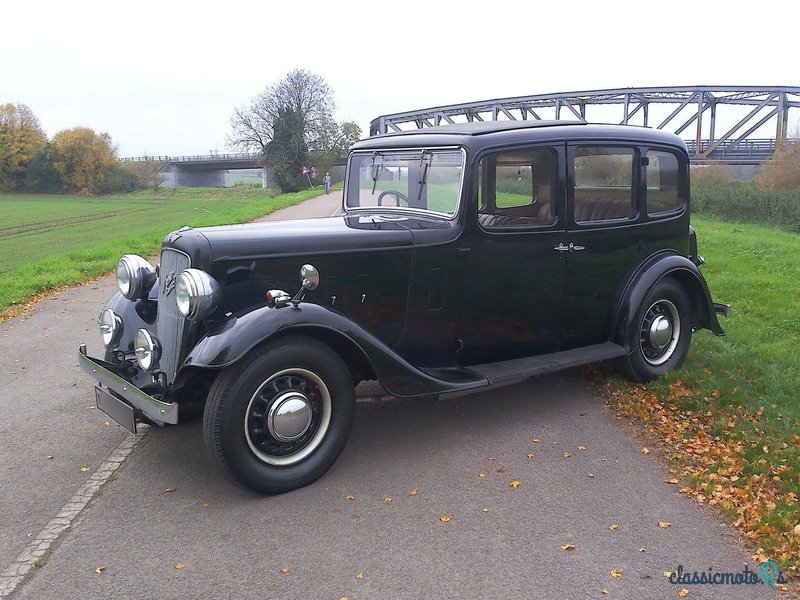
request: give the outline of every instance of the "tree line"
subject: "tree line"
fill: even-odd
[[[98,133],[88,127],[77,127],[59,131],[49,140],[33,111],[26,104],[0,104],[0,192],[29,191],[50,193],[61,192],[92,194],[131,191],[155,183],[157,176],[157,167],[147,164],[126,164],[117,159],[117,149],[108,133]]]
[[[235,149],[260,153],[282,192],[297,191],[308,187],[309,179],[303,173],[304,166],[314,167],[319,176],[330,170],[336,158],[344,156],[350,146],[361,138],[361,129],[352,121],[337,122],[334,118],[335,104],[331,88],[321,76],[302,69],[294,69],[278,82],[268,86],[247,105],[234,109],[227,144]],[[163,178],[158,172],[163,165],[144,162],[123,162],[118,159],[116,146],[108,133],[98,133],[88,127],[77,127],[60,131],[49,140],[34,112],[26,104],[0,104],[0,192],[30,191],[50,193],[58,192],[96,194],[131,191],[145,187],[157,188]]]

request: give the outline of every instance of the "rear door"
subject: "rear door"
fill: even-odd
[[[640,207],[643,185],[643,175],[640,166],[643,154],[640,147],[620,142],[611,142],[603,144],[568,144],[567,205],[567,249],[563,253],[565,257],[564,316],[563,340],[566,348],[590,345],[607,341],[616,300],[627,277],[641,261],[647,250],[645,242],[646,225]]]

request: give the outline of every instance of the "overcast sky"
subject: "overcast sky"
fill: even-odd
[[[297,66],[323,74],[335,92],[338,119],[354,119],[367,135],[369,121],[377,115],[451,103],[528,94],[629,86],[710,85],[799,85],[796,19],[788,20],[787,2],[519,2],[372,1],[368,2],[247,2],[238,0],[178,2],[98,2],[32,1],[5,3],[0,12],[0,102],[27,103],[50,135],[64,128],[81,125],[110,133],[122,156],[148,154],[189,154],[225,151],[231,111]]]

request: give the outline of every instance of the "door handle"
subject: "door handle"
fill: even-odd
[[[553,249],[559,252],[564,252],[569,251],[569,252],[586,250],[585,246],[576,245],[571,242],[568,246],[562,243],[561,243]]]

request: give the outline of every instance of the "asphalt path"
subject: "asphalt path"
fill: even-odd
[[[204,449],[199,420],[149,432],[10,596],[22,598],[203,598],[226,597],[287,598],[671,598],[687,587],[691,598],[774,598],[776,593],[762,586],[683,586],[670,584],[664,573],[678,568],[737,572],[753,562],[733,531],[717,515],[677,492],[656,450],[645,455],[634,428],[618,420],[575,371],[537,378],[520,385],[449,400],[360,399],[351,440],[334,467],[314,485],[279,496],[263,497],[239,489],[226,480]],[[0,324],[0,573],[19,555],[128,435],[93,407],[92,381],[77,368],[76,347],[85,342],[96,356],[101,350],[95,319],[116,284],[110,276],[38,302],[31,313]],[[326,216],[335,213],[341,194],[331,194],[270,215],[269,219]]]

